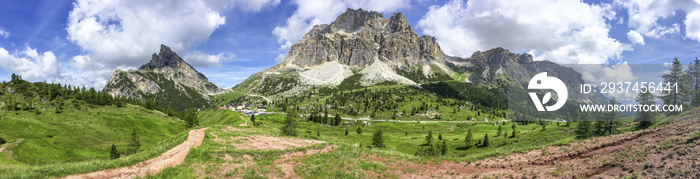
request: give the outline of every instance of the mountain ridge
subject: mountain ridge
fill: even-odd
[[[114,96],[121,96],[139,99],[143,101],[152,100],[170,108],[182,110],[192,107],[199,108],[204,108],[211,105],[209,96],[221,93],[224,91],[214,84],[208,81],[208,78],[187,63],[167,46],[162,45],[158,54],[153,54],[151,60],[136,70],[131,69],[126,71],[118,69],[113,74],[102,90]]]

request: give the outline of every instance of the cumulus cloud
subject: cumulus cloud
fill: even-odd
[[[231,60],[236,57],[234,56],[236,55],[229,53],[221,53],[216,55],[212,55],[206,54],[200,51],[194,51],[185,55],[184,59],[192,65],[196,67],[219,67],[221,62]]]
[[[615,4],[620,6],[626,8],[629,16],[628,27],[632,28],[645,36],[655,38],[660,38],[667,35],[678,34],[681,32],[679,23],[668,24],[660,23],[665,19],[671,18],[678,15],[678,11],[686,12],[685,20],[683,22],[686,27],[686,32],[685,37],[698,41],[700,41],[700,5],[698,1],[688,0],[616,0]]]
[[[630,30],[627,34],[627,38],[634,44],[639,44],[644,45],[644,39],[640,33],[636,31],[632,30]]]
[[[280,0],[200,0],[163,2],[159,1],[127,0],[119,1],[77,0],[70,12],[66,23],[67,39],[80,47],[86,53],[77,55],[71,58],[70,66],[78,71],[82,70],[95,72],[93,78],[108,78],[111,74],[103,71],[112,71],[117,68],[124,68],[137,67],[149,61],[152,53],[159,51],[160,44],[164,44],[170,47],[173,51],[190,54],[192,65],[209,67],[216,66],[223,60],[233,58],[234,54],[224,53],[216,55],[207,55],[198,51],[188,52],[191,48],[207,40],[215,30],[226,23],[225,12],[231,10],[239,10],[247,12],[257,12],[267,7],[279,5]],[[81,75],[67,75],[79,79]],[[104,83],[94,86],[101,88]]]
[[[527,51],[535,56],[536,60],[547,60],[559,63],[577,64],[590,63],[596,64],[605,63],[609,59],[619,59],[623,51],[631,50],[630,45],[622,43],[608,36],[610,28],[606,21],[616,22],[615,15],[611,5],[591,5],[575,0],[564,0],[558,1],[550,0],[528,1],[490,0],[464,2],[457,0],[453,0],[442,6],[431,6],[429,12],[417,23],[424,34],[435,36],[445,53],[463,57],[467,57],[475,51],[483,51],[499,46],[515,51]]]
[[[62,71],[54,53],[50,51],[47,51],[40,54],[34,49],[28,46],[27,45],[26,49],[20,52],[16,52],[11,53],[0,46],[0,67],[8,71],[18,72],[18,74],[22,75],[25,80],[36,81],[50,79],[56,79]]]
[[[10,32],[0,27],[0,37],[4,38],[5,39],[9,38],[10,34]]]
[[[136,66],[148,62],[152,53],[157,52],[161,43],[169,46],[175,51],[182,51],[207,39],[216,28],[225,23],[225,18],[217,12],[213,11],[201,1],[177,1],[169,3],[163,3],[159,1],[143,1],[139,0],[125,1],[104,1],[80,0],[74,3],[74,8],[69,14],[67,25],[68,39],[87,51],[90,58],[98,61],[108,67],[121,66]]]
[[[659,20],[666,18],[672,17],[676,15],[676,11],[689,8],[692,8],[698,4],[690,0],[673,1],[667,0],[624,0],[626,1],[618,0],[614,3],[627,9],[629,17],[628,26],[645,35],[645,36],[657,38],[668,34],[679,33],[676,29],[676,24],[670,26],[659,24]]]
[[[371,10],[379,12],[392,12],[402,8],[410,7],[409,0],[308,0],[306,1],[291,1],[298,7],[292,16],[288,18],[285,25],[275,27],[272,33],[278,37],[278,42],[281,46],[280,49],[285,49],[289,48],[295,43],[302,38],[304,34],[310,30],[314,25],[331,23],[339,15],[344,12],[347,8]]]

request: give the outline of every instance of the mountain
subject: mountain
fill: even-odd
[[[292,46],[284,61],[273,67],[253,75],[235,88],[235,90],[248,93],[255,93],[267,95],[273,95],[289,91],[293,92],[297,89],[303,89],[314,86],[368,86],[380,84],[414,84],[434,81],[451,80],[454,72],[446,66],[446,57],[441,50],[434,37],[424,36],[418,36],[407,22],[402,13],[394,13],[390,19],[385,19],[381,13],[370,11],[348,9],[330,24],[316,25],[299,41]]]
[[[466,82],[481,84],[500,84],[511,89],[518,88],[518,90],[524,90],[526,85],[534,75],[543,72],[547,72],[549,76],[553,76],[558,78],[564,82],[567,86],[569,98],[586,103],[606,103],[610,101],[600,93],[583,94],[579,92],[579,85],[585,83],[581,74],[572,68],[563,66],[549,61],[534,61],[532,55],[528,54],[519,54],[513,53],[501,47],[497,47],[483,52],[478,51],[473,53],[471,57],[467,58],[451,57],[448,56],[448,66],[453,69],[464,75]],[[529,102],[529,97],[525,96],[525,101]]]
[[[119,96],[130,97],[140,99],[145,101],[151,99],[166,107],[169,107],[176,110],[182,110],[190,108],[202,108],[210,106],[210,95],[214,95],[223,91],[214,84],[208,81],[208,79],[187,63],[167,46],[161,45],[160,52],[152,55],[150,62],[143,65],[137,70],[131,69],[127,71],[120,70],[116,70],[105,85],[103,91],[107,92],[113,96]]]
[[[417,35],[401,13],[394,13],[388,20],[379,12],[348,9],[330,24],[315,25],[300,41],[292,45],[284,61],[277,65],[253,75],[235,87],[232,91],[270,96],[292,96],[316,87],[328,87],[342,89],[351,89],[377,85],[407,84],[408,85],[432,83],[442,81],[458,81],[503,88],[514,87],[523,88],[522,84],[528,82],[531,77],[540,72],[547,71],[560,78],[567,84],[577,86],[583,82],[582,75],[572,69],[547,61],[534,61],[531,54],[516,54],[500,47],[483,52],[475,52],[468,58],[452,57],[443,53],[434,37]],[[601,95],[585,95],[573,92],[577,88],[569,88],[571,98],[584,102],[598,102],[605,101]]]

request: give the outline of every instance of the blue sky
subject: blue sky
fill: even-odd
[[[402,0],[309,0],[305,1],[267,0],[210,0],[173,1],[127,0],[114,2],[86,0],[71,1],[57,0],[40,1],[0,1],[0,80],[9,80],[11,72],[21,74],[26,80],[56,82],[93,87],[100,89],[116,69],[134,69],[149,61],[151,54],[157,52],[161,43],[169,46],[213,82],[223,88],[233,87],[252,74],[270,67],[282,61],[290,46],[302,37],[313,25],[331,22],[348,8],[380,11],[387,19],[395,12],[402,12],[417,34],[435,36],[445,53],[455,56],[468,57],[475,51],[482,51],[499,46],[521,53],[532,53],[537,60],[547,60],[567,64],[599,64],[603,63],[662,64],[677,57],[686,65],[700,55],[700,6],[696,1],[643,0],[607,1],[548,0],[519,1],[501,0],[462,1]]]

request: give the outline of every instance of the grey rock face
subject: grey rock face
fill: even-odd
[[[187,63],[167,46],[162,45],[159,54],[154,53],[150,62],[143,65],[137,70],[131,70],[127,71],[117,70],[110,78],[103,90],[115,96],[122,96],[143,99],[142,95],[150,95],[160,93],[164,88],[175,89],[181,92],[185,93],[183,86],[189,87],[202,94],[203,97],[208,98],[209,95],[220,93],[221,89],[209,81],[204,75],[200,73]],[[146,74],[155,74],[155,76],[151,75],[143,75]],[[161,85],[173,85],[168,87]],[[175,83],[164,83],[170,81]]]
[[[432,37],[427,36],[419,38],[408,23],[402,13],[395,13],[387,20],[379,12],[349,9],[329,25],[317,25],[298,42],[292,46],[284,62],[304,68],[317,66],[326,62],[338,61],[339,63],[353,67],[363,68],[369,66],[376,60],[382,60],[393,68],[403,68],[407,66],[430,64],[430,57],[445,58],[439,46]]]

